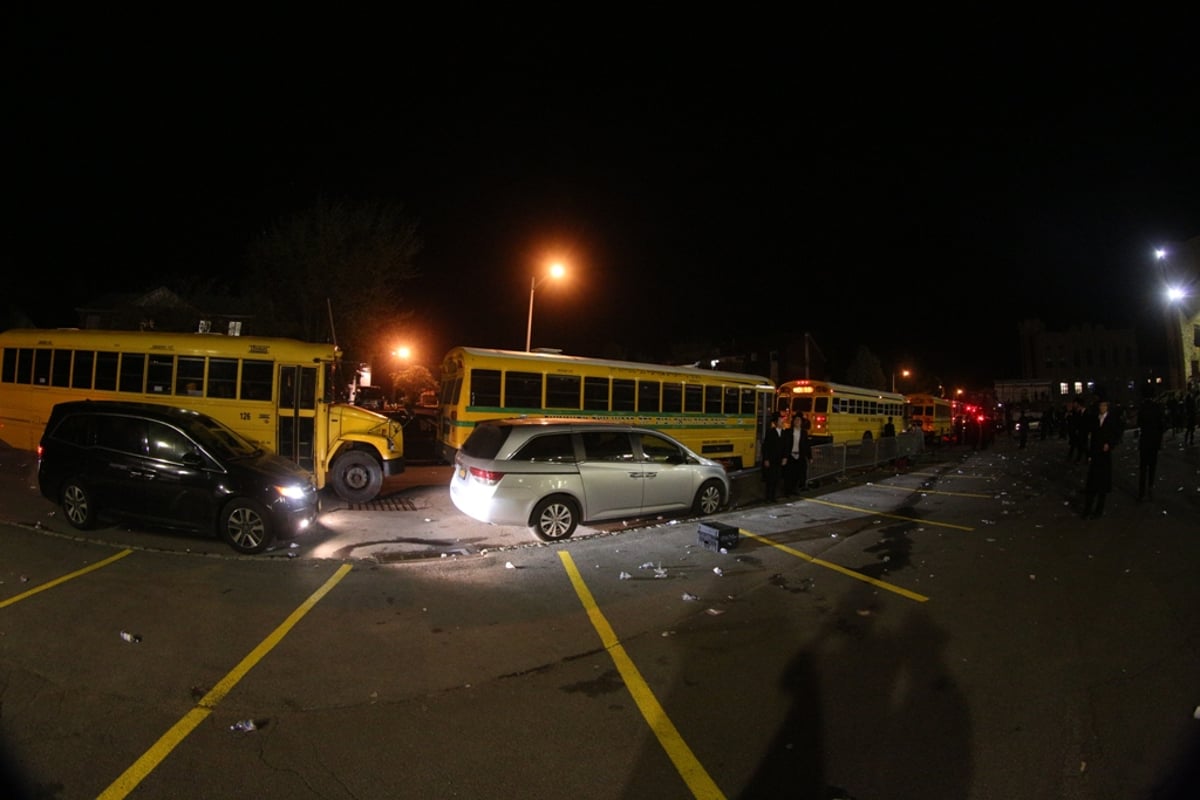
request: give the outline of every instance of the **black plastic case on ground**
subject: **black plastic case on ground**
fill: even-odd
[[[706,549],[712,551],[729,550],[737,547],[739,540],[739,528],[716,522],[699,523],[698,535],[700,544]]]

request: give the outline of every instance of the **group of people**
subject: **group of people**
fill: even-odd
[[[1067,434],[1070,441],[1068,459],[1072,461],[1087,459],[1088,466],[1084,492],[1083,518],[1096,518],[1102,516],[1106,497],[1112,488],[1112,451],[1122,438],[1123,426],[1117,414],[1109,412],[1109,402],[1100,400],[1094,411],[1087,411],[1081,403],[1074,401],[1067,413]],[[1153,499],[1159,452],[1168,423],[1168,415],[1162,404],[1147,395],[1137,409],[1139,470],[1137,501]],[[1195,392],[1189,392],[1184,403],[1190,400],[1191,411],[1185,418],[1184,446],[1191,446],[1195,423]]]
[[[797,413],[791,416],[789,427],[785,430],[781,425],[779,413],[772,413],[769,428],[762,442],[762,469],[765,486],[765,497],[768,502],[777,501],[781,482],[784,496],[793,496],[808,486],[808,467],[814,457],[808,431],[810,424],[803,414]]]

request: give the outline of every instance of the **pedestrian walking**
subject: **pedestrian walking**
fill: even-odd
[[[784,448],[783,474],[782,479],[784,496],[792,496],[807,488],[808,467],[813,457],[811,444],[808,434],[809,422],[799,411],[791,419],[791,428],[783,434]]]
[[[1066,424],[1068,442],[1069,446],[1068,461],[1077,462],[1083,461],[1086,456],[1086,434],[1083,430],[1084,410],[1083,406],[1078,399],[1073,399],[1068,410]]]
[[[1185,446],[1190,446],[1194,444],[1194,434],[1197,422],[1196,418],[1197,410],[1197,402],[1196,391],[1193,389],[1188,392],[1184,399],[1183,405],[1184,409],[1184,442]]]
[[[1096,414],[1089,416],[1085,426],[1088,436],[1088,468],[1085,486],[1085,497],[1082,515],[1085,518],[1098,518],[1102,516],[1106,498],[1112,487],[1112,451],[1118,443],[1121,432],[1121,427],[1115,414],[1109,414],[1109,403],[1105,400],[1100,400]]]
[[[784,437],[780,429],[779,414],[774,412],[770,415],[770,426],[762,441],[762,471],[765,487],[765,499],[769,502],[775,502],[782,472],[782,463],[784,455]]]
[[[1138,411],[1139,441],[1139,485],[1137,499],[1141,501],[1146,498],[1153,499],[1153,489],[1156,473],[1158,454],[1161,447],[1165,425],[1164,413],[1160,404],[1147,396],[1142,402]]]
[[[1028,419],[1023,409],[1017,422],[1019,449],[1025,449],[1028,436]]]

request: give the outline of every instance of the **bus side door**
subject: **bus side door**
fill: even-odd
[[[315,470],[314,449],[316,420],[316,402],[317,368],[294,365],[279,365],[277,415],[277,445],[279,454],[292,460],[309,471]]]

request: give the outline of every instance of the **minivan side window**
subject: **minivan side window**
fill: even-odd
[[[597,461],[622,462],[632,462],[634,458],[630,437],[627,432],[597,431],[589,431],[582,434],[585,456],[588,460]]]
[[[197,448],[191,441],[177,430],[171,427],[156,421],[149,421],[148,437],[149,455],[154,458],[175,463],[182,463],[184,455],[197,453]]]
[[[513,456],[511,460],[518,461],[560,463],[572,463],[576,461],[573,443],[570,433],[560,433],[543,435],[535,437],[520,448]]]
[[[146,455],[146,421],[137,418],[124,416],[97,416],[96,421],[96,445],[122,452],[140,455]]]
[[[649,434],[641,434],[640,439],[644,455],[647,460],[657,463],[668,463],[672,457],[681,458],[683,453],[676,445],[662,438]]]

